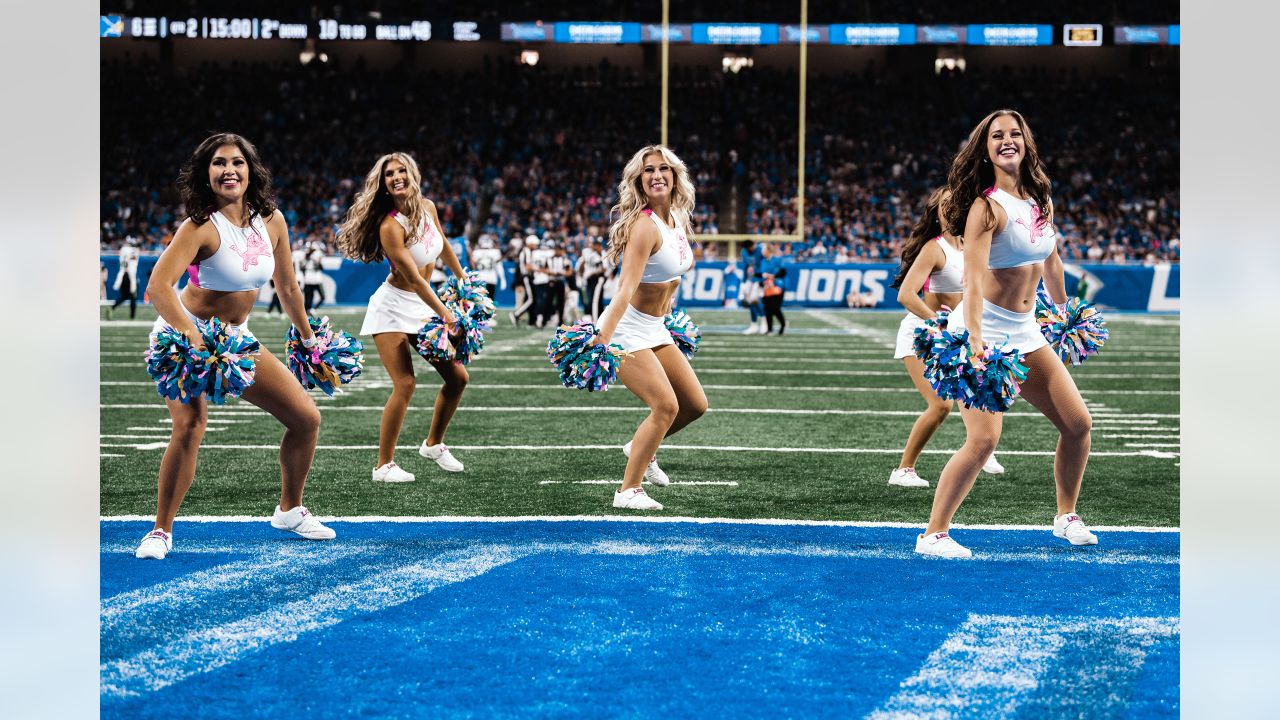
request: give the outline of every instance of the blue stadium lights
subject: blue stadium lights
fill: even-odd
[[[968,29],[968,44],[973,45],[1000,46],[1044,46],[1053,44],[1053,33],[1051,25],[997,25],[969,24]]]
[[[692,27],[692,40],[693,44],[734,45],[773,45],[779,43],[779,26],[775,24],[737,23],[694,23]]]
[[[641,42],[641,28],[639,23],[627,22],[614,23],[606,22],[559,22],[554,24],[554,41],[561,43],[616,44],[634,44]]]
[[[917,40],[916,26],[912,24],[835,24],[830,26],[830,43],[838,45],[893,45],[916,44]]]

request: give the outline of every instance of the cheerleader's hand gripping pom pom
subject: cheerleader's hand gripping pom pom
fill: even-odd
[[[593,391],[607,391],[610,385],[616,382],[618,369],[629,354],[616,344],[604,345],[594,344],[599,332],[591,322],[585,322],[572,325],[562,325],[548,343],[547,355],[552,365],[558,369],[562,386]]]
[[[984,349],[980,355],[975,355],[969,344],[969,334],[967,329],[956,334],[943,329],[936,334],[925,362],[924,376],[942,400],[957,400],[966,408],[976,408],[989,412],[1007,412],[1020,392],[1020,383],[1026,379],[1027,369],[1018,350],[1004,346]]]
[[[314,336],[309,341],[302,339],[296,327],[290,326],[285,336],[287,365],[290,371],[305,389],[319,388],[329,397],[339,391],[339,385],[349,383],[361,374],[364,360],[362,342],[346,332],[334,330],[327,316],[319,319],[312,317],[307,320]]]
[[[456,349],[449,333],[449,328],[440,317],[436,316],[427,320],[417,335],[416,349],[419,355],[430,362],[445,362],[454,360],[456,356]]]
[[[692,359],[699,348],[701,337],[700,329],[683,310],[675,310],[664,318],[665,324],[677,347],[687,359]]]
[[[450,306],[464,302],[473,304],[479,317],[487,321],[492,320],[495,314],[495,309],[493,299],[489,297],[485,284],[479,279],[478,272],[468,270],[464,277],[450,276],[439,296],[441,300]]]
[[[934,340],[941,331],[946,329],[949,312],[940,310],[934,318],[924,321],[924,325],[914,330],[913,352],[922,362],[927,362]]]
[[[984,350],[981,359],[981,369],[975,369],[975,382],[973,407],[989,412],[1005,413],[1011,408],[1020,392],[1020,383],[1026,380],[1028,369],[1024,363],[1022,354],[1016,349],[1003,345]]]
[[[1045,308],[1037,301],[1037,317],[1042,333],[1062,361],[1077,367],[1090,357],[1099,353],[1110,336],[1104,318],[1094,305],[1076,298],[1071,298],[1062,309],[1050,304]]]
[[[487,305],[462,299],[455,304],[450,304],[449,308],[456,318],[457,324],[451,337],[455,351],[454,359],[466,366],[483,351],[486,339],[485,334],[493,331],[494,322],[492,302],[484,295]]]
[[[184,334],[170,327],[165,327],[159,332],[145,355],[148,375],[156,382],[157,390],[162,397],[188,403],[195,397],[204,396],[213,404],[224,404],[228,397],[239,397],[254,381],[255,357],[260,350],[259,341],[246,334],[230,334],[221,320],[215,317],[209,321],[195,323],[206,348],[202,351],[194,349]]]

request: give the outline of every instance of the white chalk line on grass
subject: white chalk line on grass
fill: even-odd
[[[296,641],[305,634],[327,628],[359,615],[374,613],[409,602],[440,587],[469,580],[518,559],[508,547],[489,546],[448,553],[439,557],[374,574],[362,580],[323,590],[310,597],[287,603],[242,619],[194,631],[163,646],[147,650],[128,658],[101,663],[100,670],[101,697],[107,700],[117,700],[157,691],[196,675],[214,670],[277,644]]]
[[[918,417],[922,412],[915,410],[822,409],[761,408],[723,408],[712,406],[708,413],[733,414],[789,415],[837,415]],[[645,406],[603,406],[599,405],[581,406],[470,406],[464,404],[458,407],[457,412],[506,413],[612,412],[639,413],[649,411]],[[1102,417],[1096,414],[1094,422],[1118,422],[1122,419],[1179,419],[1180,413],[1129,413],[1117,410],[1111,410]],[[214,418],[222,416],[270,417],[258,409],[245,410],[210,408],[211,422],[218,422]],[[102,403],[99,409],[148,409],[167,412],[165,404],[129,403]],[[350,411],[355,412],[383,412],[384,405],[342,405],[321,408],[322,412]],[[1040,412],[1006,412],[1003,417],[1044,417]],[[411,408],[429,411],[430,408]],[[161,422],[172,422],[166,419]]]
[[[616,479],[593,479],[591,480],[565,481],[561,480],[547,480],[539,481],[538,485],[576,484],[591,485],[618,485],[620,481]],[[675,486],[719,486],[736,487],[740,484],[735,481],[671,481],[668,485]]]
[[[711,524],[915,529],[920,529],[924,523],[914,523],[879,521],[815,520],[776,518],[730,518],[670,516],[612,515],[573,515],[569,516],[316,516],[324,522],[363,523],[507,523],[532,522],[598,522]],[[205,523],[261,523],[270,521],[269,515],[257,516],[235,515],[224,516],[194,515],[177,517],[176,522]],[[952,529],[987,531],[1024,530],[1040,531],[1053,529],[1050,525],[993,524],[952,524]],[[1180,533],[1179,527],[1092,525],[1091,530],[1103,532]],[[147,515],[100,516],[100,522],[152,522],[155,516]]]
[[[918,394],[918,390],[911,387],[816,386],[758,385],[703,384],[703,389],[726,390],[813,392],[855,392],[878,393],[903,393]],[[491,390],[529,389],[536,390],[569,390],[553,382],[536,384],[482,384],[472,383],[467,386],[468,391]],[[1085,388],[1081,393],[1087,395],[1180,395],[1180,390],[1114,390]],[[156,383],[147,381],[99,381],[101,386],[123,386],[154,387]],[[548,367],[548,374],[554,374],[554,368]]]
[[[918,672],[901,683],[900,690],[869,715],[866,720],[948,720],[964,718],[1010,719],[1022,716],[1018,710],[1043,684],[1057,684],[1047,677],[1061,651],[1070,647],[1089,646],[1089,657],[1099,662],[1085,685],[1058,696],[1060,700],[1080,702],[1088,708],[1090,716],[1108,717],[1127,706],[1127,693],[1112,691],[1133,684],[1145,660],[1148,648],[1157,641],[1181,635],[1178,617],[1140,617],[1064,619],[1055,617],[970,615],[966,622],[928,657]],[[1070,685],[1070,678],[1060,683]]]
[[[759,452],[797,454],[877,454],[902,455],[903,448],[853,448],[713,446],[672,444],[661,446],[664,451]],[[616,444],[516,445],[470,445],[457,444],[449,446],[451,450],[468,451],[552,451],[603,450],[616,451],[620,446]],[[216,444],[206,443],[201,445],[201,450],[279,450],[279,444]],[[1089,457],[1174,457],[1178,454],[1148,450],[1139,452],[1091,451]],[[157,450],[167,447],[167,442],[147,443],[100,443],[102,448],[132,448],[136,450]],[[356,444],[352,445],[316,445],[316,451],[377,450],[377,444]],[[1001,450],[1001,456],[1055,457],[1055,451]],[[926,448],[922,454],[954,455],[958,450]],[[397,450],[416,450],[419,445],[400,445]]]

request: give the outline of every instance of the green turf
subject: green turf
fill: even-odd
[[[890,350],[900,316],[882,312],[788,311],[791,333],[783,337],[744,337],[745,312],[697,310],[692,315],[704,328],[703,348],[694,364],[710,401],[712,412],[667,441],[678,446],[860,450],[842,453],[663,449],[660,460],[677,485],[650,490],[667,508],[662,514],[703,517],[924,521],[933,491],[904,489],[885,484],[922,402]],[[527,445],[541,449],[457,449],[468,470],[460,475],[442,472],[415,453],[429,423],[436,376],[426,363],[418,363],[418,389],[400,441],[397,462],[418,476],[416,484],[384,485],[370,482],[381,406],[390,392],[374,346],[368,342],[366,374],[335,399],[316,394],[323,418],[320,442],[305,501],[324,515],[522,515],[613,514],[610,484],[570,484],[578,480],[618,481],[625,462],[618,446],[629,440],[646,409],[621,386],[604,394],[561,389],[542,352],[551,331],[514,330],[504,324],[490,338],[490,349],[470,369],[472,383],[445,440],[453,447]],[[1093,449],[1079,508],[1092,524],[1178,525],[1179,329],[1177,317],[1117,315],[1108,320],[1113,337],[1103,353],[1072,372],[1095,416]],[[154,513],[156,471],[167,439],[166,411],[140,362],[149,328],[143,323],[104,322],[101,328],[102,382],[101,397],[101,512],[106,515]],[[183,514],[265,514],[277,497],[279,424],[247,403],[235,401],[211,411],[212,422]],[[960,523],[1047,523],[1053,515],[1052,457],[1010,452],[1052,452],[1057,432],[1027,404],[1020,401],[1007,418],[998,452],[1008,472],[1001,476],[982,475],[956,519]],[[286,322],[258,314],[250,322],[267,348],[280,352]],[[957,412],[934,437],[930,450],[952,451],[963,442],[964,428]],[[935,481],[950,454],[925,454],[918,464],[920,475]],[[338,328],[356,330],[362,310],[336,309],[331,314]],[[262,449],[219,449],[216,445],[262,445]],[[574,445],[610,445],[609,449],[563,449]],[[818,411],[856,411],[861,414],[795,414]],[[680,482],[731,482],[737,485],[684,485]]]

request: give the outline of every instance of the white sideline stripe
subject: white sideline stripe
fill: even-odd
[[[722,408],[713,406],[707,412],[712,413],[804,415],[854,415],[918,417],[922,412],[913,410],[823,409],[749,408]],[[470,406],[464,404],[458,407],[457,412],[531,412],[645,412],[648,408],[641,406]],[[1110,410],[1106,416],[1093,421],[1119,422],[1111,418],[1157,418],[1174,419],[1181,418],[1179,413],[1127,413],[1117,410]],[[167,412],[167,408],[164,404],[122,403],[118,404],[100,404],[100,409],[150,409]],[[226,415],[268,417],[265,412],[256,409],[249,411],[225,410],[210,408],[211,422],[220,422],[212,418]],[[385,408],[380,405],[348,405],[321,408],[322,412],[349,411],[380,412]],[[1045,417],[1037,412],[1015,412],[1004,413],[1005,417]],[[410,410],[430,410],[424,407],[415,407]],[[244,422],[240,421],[220,421],[227,422]],[[172,422],[167,419],[160,422]]]
[[[714,518],[679,516],[592,515],[564,516],[315,516],[323,522],[362,523],[502,523],[525,522],[615,522],[765,525],[772,526],[803,526],[920,529],[925,523],[874,521],[810,520],[779,518]],[[269,516],[220,516],[199,515],[195,516],[178,516],[175,521],[198,523],[259,523],[271,520]],[[986,524],[952,524],[952,529],[991,531],[1015,530],[1052,531],[1052,525]],[[1180,533],[1180,527],[1090,525],[1091,530],[1105,532]],[[116,516],[100,516],[100,522],[150,522],[155,519],[153,515],[120,515]]]
[[[193,676],[231,664],[246,656],[280,643],[297,641],[303,634],[330,627],[357,615],[375,613],[413,600],[437,588],[471,579],[518,558],[509,548],[493,546],[446,554],[438,558],[397,568],[323,591],[311,597],[287,603],[249,617],[193,632],[163,646],[141,652],[129,658],[103,663],[100,668],[101,698],[115,700],[157,691]]]
[[[866,720],[948,720],[973,717],[996,720],[1019,717],[1019,705],[1039,688],[1060,651],[1070,644],[1080,645],[1101,634],[1116,645],[1125,662],[1097,669],[1091,681],[1113,687],[1125,685],[1138,675],[1149,647],[1158,639],[1180,636],[1180,620],[1175,617],[1155,617],[1091,618],[1071,621],[1050,617],[970,615],[967,621],[934,651],[916,674],[902,682],[899,691],[868,716]],[[1101,717],[1108,717],[1117,709],[1097,706],[1128,702],[1125,695],[1103,691],[1089,707]]]
[[[539,481],[539,485],[566,484],[607,485],[618,485],[620,481],[616,479],[596,479],[594,480],[566,481],[552,480],[547,480]],[[704,486],[721,486],[736,487],[740,484],[735,481],[671,481],[669,485]]]
[[[703,384],[704,389],[741,390],[773,390],[831,392],[882,392],[919,394],[915,388],[885,388],[846,386],[804,386]],[[542,390],[567,390],[555,382],[536,384],[468,384],[468,390],[527,389]],[[1109,390],[1085,389],[1082,394],[1095,395],[1180,395],[1180,390]],[[99,381],[101,386],[125,386],[154,387],[156,383],[148,381]],[[548,367],[548,375],[554,375],[554,368]]]
[[[1125,443],[1125,447],[1150,448],[1180,448],[1182,444],[1178,443]]]
[[[244,420],[237,420],[211,417],[205,421],[210,424],[233,424],[244,423]],[[266,415],[265,411],[256,411],[251,413],[238,413],[246,415]],[[167,424],[172,424],[172,418],[164,418],[157,421],[160,423]],[[167,406],[159,406],[164,407],[167,411]],[[218,413],[221,414],[232,414],[230,413]]]
[[[167,435],[172,432],[171,428],[150,426],[132,426],[126,428],[126,430],[156,433]],[[204,431],[209,432],[227,431],[227,427],[206,427]]]
[[[266,577],[295,568],[301,561],[311,568],[359,555],[362,548],[340,545],[308,543],[297,547],[285,545],[269,553],[263,553],[251,559],[228,563],[179,577],[157,586],[145,587],[121,593],[103,600],[100,606],[101,634],[104,634],[126,619],[126,615],[144,606],[157,609],[171,609],[191,604],[191,600],[230,589],[238,589],[252,592],[252,586]],[[183,549],[179,543],[178,552]]]
[[[98,457],[127,457],[123,454],[105,453],[100,453]]]
[[[1180,431],[1174,430],[1172,431],[1153,431],[1147,434],[1104,434],[1094,435],[1094,437],[1108,439],[1150,439],[1154,440],[1163,439],[1177,439],[1180,435]]]
[[[878,454],[901,455],[904,449],[782,447],[674,445],[662,445],[664,451],[684,450],[697,451],[838,454]],[[468,445],[456,444],[449,447],[453,450],[476,451],[530,451],[617,450],[619,445],[613,444],[529,445]],[[200,445],[202,450],[279,450],[279,445],[228,444],[205,444]],[[1153,455],[1151,451],[1134,452],[1090,451],[1090,457],[1156,457],[1173,456],[1172,452]],[[100,448],[132,448],[138,450],[151,450],[167,448],[167,442],[137,444],[101,443]],[[365,445],[316,445],[316,451],[377,450],[378,444]],[[1000,455],[1019,456],[1054,457],[1055,451],[1022,451],[1000,449]],[[923,454],[954,455],[958,450],[925,448]],[[399,445],[396,450],[416,450],[419,445]]]

